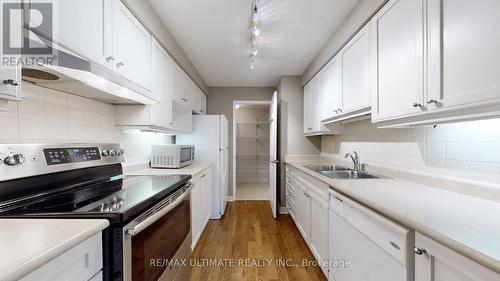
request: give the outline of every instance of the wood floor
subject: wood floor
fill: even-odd
[[[298,231],[293,221],[289,215],[280,215],[278,219],[273,219],[269,201],[236,201],[228,204],[224,218],[220,220],[211,220],[202,235],[193,254],[193,261],[200,263],[193,268],[191,281],[235,281],[243,280],[247,281],[288,280],[292,281],[327,280],[319,267],[312,265],[304,265],[304,260],[313,262],[314,259],[305,242]]]

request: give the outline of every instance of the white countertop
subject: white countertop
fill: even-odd
[[[144,167],[139,169],[132,170],[127,168],[124,173],[127,175],[134,175],[132,176],[141,175],[174,175],[176,174],[195,175],[212,166],[212,163],[194,163],[183,168],[175,169],[161,169]]]
[[[345,179],[332,179],[304,167],[307,164],[323,164],[315,162],[292,162],[287,163],[312,176],[328,184],[332,189],[340,192],[396,221],[429,237],[495,271],[500,274],[500,203],[446,190],[439,188],[402,180],[388,178],[351,180]]]
[[[100,219],[0,219],[0,281],[18,280],[58,256],[82,242],[88,238],[109,226],[109,221]]]

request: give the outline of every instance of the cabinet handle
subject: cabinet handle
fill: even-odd
[[[204,113],[204,110],[202,109],[200,109],[200,112]]]
[[[426,249],[422,248],[414,247],[414,253],[417,255],[422,255],[427,253]]]
[[[333,110],[334,113],[338,113],[338,110],[336,109]]]
[[[106,62],[108,62],[109,63],[114,61],[114,57],[113,56],[109,56],[105,58]]]
[[[16,87],[19,86],[19,83],[16,81],[12,79],[6,79],[8,80],[3,80],[3,84],[14,86]]]
[[[437,106],[442,106],[442,103],[436,100],[432,99],[430,100],[429,101],[428,99],[427,104],[433,104],[433,103]]]
[[[338,112],[341,113],[342,113],[342,109],[338,109]]]
[[[119,68],[125,65],[124,64],[123,62],[118,62],[116,65],[117,68]]]
[[[313,129],[311,128],[307,128],[308,131],[311,131]]]
[[[413,103],[412,106],[416,108],[416,107],[420,107],[421,109],[422,105],[423,104],[417,103]]]
[[[180,99],[185,102],[187,102],[189,101],[185,98]]]
[[[206,177],[206,174],[204,174],[200,177],[202,178]]]

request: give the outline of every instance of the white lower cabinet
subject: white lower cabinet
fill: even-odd
[[[287,186],[287,193],[292,196],[296,196],[296,200],[291,200],[291,202],[296,202],[296,206],[293,206],[294,211],[294,220],[299,231],[303,237],[317,261],[323,265],[321,268],[325,275],[328,276],[328,267],[325,263],[328,259],[328,195],[329,186],[301,172],[294,168],[287,166],[286,170]],[[289,186],[292,186],[292,192],[288,191]]]
[[[467,258],[431,239],[419,233],[416,233],[415,242],[415,281],[496,281],[500,280],[500,275]]]
[[[329,212],[328,205],[328,201],[318,196],[313,193],[309,194],[310,202],[310,247],[313,254],[321,263],[321,267],[326,277],[328,274],[328,267],[325,263],[328,259],[328,218]]]
[[[209,220],[211,214],[212,192],[212,169],[211,167],[202,171],[197,174],[193,175],[192,181],[194,185],[191,191],[191,220],[192,242],[191,247],[193,251],[197,244],[197,243],[203,232]]]
[[[305,240],[309,244],[310,242],[310,201],[309,196],[307,193],[307,189],[300,184],[299,184],[298,188],[297,213],[297,219],[296,223],[299,230]]]
[[[86,240],[60,255],[21,279],[19,281],[65,281],[69,280],[76,281],[102,281],[102,276],[101,271],[103,266],[102,245],[102,233],[99,232]]]

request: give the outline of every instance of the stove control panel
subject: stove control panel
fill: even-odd
[[[0,144],[0,181],[3,181],[45,174],[60,172],[77,169],[89,168],[104,165],[110,165],[119,164],[125,162],[125,152],[119,143],[51,143],[47,144]]]
[[[80,148],[52,148],[44,149],[44,153],[47,165],[53,165],[71,163],[81,162],[88,161],[100,160],[101,158],[98,147],[82,147]]]

